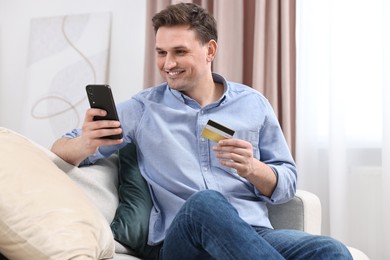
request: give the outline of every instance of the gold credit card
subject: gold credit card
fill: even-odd
[[[224,126],[211,120],[209,120],[206,125],[201,134],[204,137],[212,141],[217,142],[218,142],[223,139],[232,138],[235,132],[235,131]]]

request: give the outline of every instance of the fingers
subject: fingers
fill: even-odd
[[[85,117],[84,122],[92,122],[95,116],[104,116],[108,113],[104,110],[95,108],[91,108],[87,110]]]
[[[82,131],[85,131],[85,135],[92,139],[109,139],[106,137],[116,135],[122,133],[122,129],[120,127],[116,126],[115,128],[90,128],[87,133],[86,129]],[[105,145],[107,142],[105,143],[101,143],[101,145]],[[112,144],[114,143],[110,143],[108,144]],[[99,124],[98,124],[96,125],[101,125]]]
[[[99,130],[97,133],[102,133],[101,137],[102,136],[104,136],[121,133],[120,131],[120,123],[119,121],[111,120],[98,120],[94,121],[94,117],[97,116],[104,116],[106,115],[106,111],[101,109],[92,108],[87,110],[83,125],[84,127],[83,131],[84,130],[88,131]]]
[[[237,139],[225,139],[220,141],[217,146],[213,146],[213,150],[217,152],[216,157],[220,159],[220,163],[225,166],[233,168],[237,170],[238,174],[244,177],[253,171],[253,148],[250,143],[243,140]]]
[[[227,156],[231,156],[233,160],[233,158],[239,158],[239,156],[243,156],[247,157],[248,156],[252,157],[253,153],[253,149],[252,144],[246,141],[238,139],[230,138],[232,139],[225,139],[218,142],[218,145],[213,147],[213,150],[222,153],[220,154],[224,154]],[[237,156],[234,155],[239,155]]]
[[[94,121],[94,116],[103,116],[107,115],[105,110],[92,108],[87,110],[86,114],[82,128],[82,134],[81,138],[82,138],[85,145],[91,149],[96,149],[100,146],[118,144],[122,143],[124,141],[121,139],[113,139],[103,138],[105,137],[122,133],[122,129],[120,127],[120,122],[113,120],[100,120]]]

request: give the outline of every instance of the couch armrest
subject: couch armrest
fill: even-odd
[[[321,235],[321,204],[319,198],[315,195],[307,191],[298,190],[295,197],[287,203],[274,205],[268,204],[269,216],[271,223],[275,229],[292,229],[301,230],[312,234]]]

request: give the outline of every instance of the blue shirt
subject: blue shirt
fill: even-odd
[[[238,211],[240,216],[250,225],[271,227],[265,203],[284,203],[295,195],[297,177],[295,165],[277,119],[269,102],[257,91],[245,85],[226,81],[221,75],[213,74],[214,81],[224,85],[224,94],[219,100],[202,108],[196,101],[178,91],[171,89],[166,83],[142,91],[129,100],[119,104],[117,108],[124,134],[124,143],[120,145],[102,147],[93,155],[86,159],[83,163],[93,163],[99,159],[108,156],[118,149],[131,142],[136,143],[140,170],[149,185],[154,205],[150,216],[149,243],[156,244],[162,241],[168,228],[179,209],[192,194],[200,190],[209,189],[216,190],[222,193]],[[216,144],[200,135],[209,118],[235,131],[234,137],[248,141],[252,144],[254,157],[267,164],[273,169],[278,178],[277,186],[270,199],[264,196],[248,181],[237,174],[236,170],[221,165],[211,147]],[[71,138],[80,135],[80,128],[64,135]]]

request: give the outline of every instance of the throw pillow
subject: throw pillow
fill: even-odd
[[[119,202],[117,189],[118,189],[118,154],[114,154],[103,160],[99,160],[94,164],[81,167],[77,167],[69,164],[57,157],[52,160],[57,166],[59,168],[69,176],[93,202],[106,219],[108,224],[112,222]]]
[[[132,249],[136,254],[136,255],[145,259],[151,259],[155,257],[159,250],[159,247],[156,247],[147,245],[148,238],[149,222],[150,213],[153,205],[148,186],[141,174],[138,166],[136,148],[134,144],[128,144],[119,151],[119,187],[118,191],[119,195],[119,204],[111,226],[115,240],[116,240]]]
[[[14,132],[0,127],[0,252],[9,259],[101,259],[114,257],[114,242],[110,228],[106,220],[100,212],[91,201],[69,177],[56,166],[42,149],[26,138]]]

